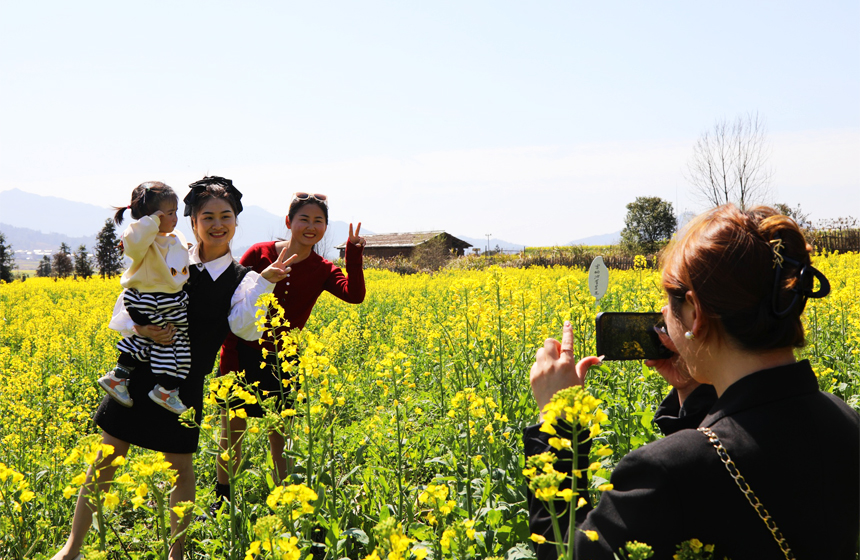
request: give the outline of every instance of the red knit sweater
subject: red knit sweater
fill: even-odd
[[[356,304],[363,302],[365,295],[365,287],[362,264],[362,248],[351,243],[347,243],[345,258],[348,277],[344,275],[343,270],[314,252],[304,260],[292,265],[290,275],[287,279],[277,283],[274,289],[274,293],[285,312],[285,317],[289,322],[291,328],[303,329],[318,298],[324,290],[347,302]],[[260,273],[278,258],[274,241],[255,244],[241,258],[240,263]],[[221,353],[220,369],[222,373],[239,370],[236,344],[243,344],[254,347],[259,347],[258,341],[245,341],[230,333],[222,346]],[[270,341],[264,341],[261,345],[271,351],[275,348]]]

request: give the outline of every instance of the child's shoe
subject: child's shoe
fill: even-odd
[[[178,388],[170,390],[165,389],[159,385],[156,385],[149,393],[149,397],[157,404],[170,411],[178,415],[183,413],[189,409],[181,402],[178,396],[179,392]]]
[[[98,380],[98,383],[105,392],[121,405],[125,407],[132,407],[133,401],[129,394],[128,388],[129,378],[117,376],[117,371],[119,367],[109,372]]]

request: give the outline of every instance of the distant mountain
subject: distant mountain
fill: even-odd
[[[591,236],[569,242],[567,245],[594,245],[598,246],[609,245],[615,245],[621,242],[621,230],[617,231],[617,232]]]
[[[103,227],[105,220],[112,217],[115,211],[109,208],[61,199],[56,197],[42,196],[24,192],[18,189],[0,192],[0,223],[44,233],[59,233],[71,237],[94,236]]]
[[[25,261],[40,261],[44,255],[49,255],[57,251],[62,243],[66,243],[74,253],[80,245],[85,245],[91,254],[96,242],[95,236],[72,237],[57,233],[44,233],[30,229],[16,227],[0,222],[0,231],[4,234],[7,243],[11,245],[16,262],[21,263]]]

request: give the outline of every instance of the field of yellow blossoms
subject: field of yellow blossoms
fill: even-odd
[[[243,386],[240,376],[212,379],[196,466],[198,503],[179,505],[173,514],[195,517],[187,531],[186,558],[389,558],[530,558],[531,554],[525,499],[528,469],[521,452],[521,428],[535,422],[538,412],[528,389],[528,372],[537,349],[548,336],[558,337],[566,318],[575,325],[577,356],[594,353],[594,317],[598,311],[656,311],[662,304],[658,273],[650,270],[611,271],[609,291],[597,306],[587,290],[584,270],[561,268],[493,269],[406,276],[367,270],[367,300],[352,307],[324,293],[303,333],[280,341],[282,360],[297,352],[300,360],[289,371],[301,384],[295,407],[248,423],[247,459],[233,483],[235,499],[213,518],[207,515],[212,496],[219,421],[215,398],[230,395],[249,402],[262,396]],[[117,279],[64,280],[30,279],[0,286],[0,558],[50,558],[68,536],[76,494],[101,445],[91,418],[102,396],[95,380],[115,364],[118,335],[106,327],[120,287]],[[173,477],[160,455],[135,448],[117,471],[112,489],[97,496],[97,523],[89,532],[84,558],[162,558],[169,540],[167,495]],[[808,346],[799,353],[813,362],[821,386],[860,410],[860,285],[860,254],[819,256],[815,262],[832,282],[833,294],[807,306]],[[589,402],[601,401],[589,480],[597,495],[607,482],[614,464],[628,451],[659,437],[650,420],[668,388],[661,377],[638,362],[612,362],[590,372]],[[288,478],[278,485],[273,479],[266,433],[275,428],[292,438]]]

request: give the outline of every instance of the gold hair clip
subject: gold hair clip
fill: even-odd
[[[778,266],[782,267],[784,259],[780,252],[784,247],[783,241],[781,238],[777,238],[770,241],[774,255],[773,264],[773,268],[776,268]]]

